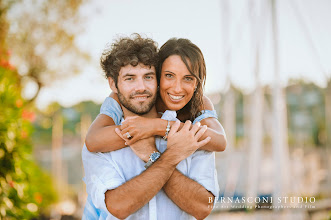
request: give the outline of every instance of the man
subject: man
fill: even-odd
[[[169,133],[167,142],[158,138],[143,139],[128,147],[108,153],[90,153],[84,145],[82,153],[85,172],[85,180],[89,197],[84,213],[83,219],[188,219],[196,218],[202,219],[209,215],[213,206],[214,197],[218,195],[218,186],[215,174],[215,167],[214,154],[196,150],[207,143],[210,139],[198,141],[205,131],[207,127],[201,126],[199,122],[192,126],[188,120],[179,132],[179,125],[178,120],[172,127]],[[157,84],[155,68],[155,62],[157,54],[149,51],[157,51],[155,43],[151,44],[151,40],[142,38],[138,35],[134,39],[124,38],[119,40],[113,47],[109,54],[111,66],[116,63],[122,62],[120,69],[108,78],[111,89],[118,95],[121,106],[114,100],[109,99],[101,108],[101,113],[111,117],[118,126],[122,119],[117,119],[112,112],[123,111],[124,118],[138,114],[147,117],[156,117],[155,102],[157,91]],[[161,118],[168,120],[176,120],[176,112],[166,111]],[[108,108],[112,108],[110,112]]]

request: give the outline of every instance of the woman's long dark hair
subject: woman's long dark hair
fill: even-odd
[[[205,84],[206,74],[206,67],[203,55],[200,49],[194,44],[190,40],[182,38],[171,38],[160,48],[159,53],[159,64],[157,68],[157,77],[158,81],[160,81],[163,62],[171,55],[176,55],[180,56],[182,60],[191,74],[197,79],[197,85],[193,95],[191,99],[182,109],[178,111],[178,114],[182,113],[184,114],[189,113],[189,119],[192,121],[197,117],[204,108],[203,103],[203,88]],[[160,85],[160,82],[157,83]]]

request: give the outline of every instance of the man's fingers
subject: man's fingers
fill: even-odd
[[[184,129],[189,130],[190,130],[192,123],[190,120],[187,120],[184,124],[184,125],[181,130],[186,130]]]
[[[199,131],[195,134],[196,140],[199,140],[203,135],[206,131],[208,127],[205,125],[204,125],[200,127]]]
[[[168,135],[169,136],[170,136],[177,132],[180,126],[180,123],[178,119],[171,127],[170,131]]]
[[[203,140],[199,142],[198,143],[198,147],[200,148],[208,143],[211,139],[212,138],[208,136],[208,137]]]
[[[196,134],[200,127],[201,123],[199,122],[196,123],[192,126],[191,131],[195,133],[193,134]]]

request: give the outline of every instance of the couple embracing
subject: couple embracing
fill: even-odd
[[[105,50],[101,58],[101,64],[113,92],[105,100],[100,109],[100,113],[89,129],[82,152],[82,157],[85,173],[84,179],[88,196],[82,219],[148,219],[153,220],[184,219],[204,219],[209,215],[218,196],[219,189],[215,165],[215,152],[225,150],[226,144],[226,137],[222,126],[217,119],[216,113],[210,100],[202,94],[206,76],[206,70],[204,58],[200,49],[188,39],[171,38],[158,50],[156,43],[151,39],[136,34],[131,37],[120,38]]]

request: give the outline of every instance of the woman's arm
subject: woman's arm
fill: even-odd
[[[109,116],[114,114],[114,116],[121,111],[119,105],[116,111],[112,106],[116,106],[116,102],[119,103],[118,97],[112,92],[109,97],[113,98],[113,103],[106,102],[102,105],[106,105],[104,109],[107,109],[107,111],[100,110],[101,112],[93,122],[89,128],[86,137],[85,142],[87,149],[91,152],[105,152],[114,151],[126,147],[125,143],[122,138],[121,138],[116,134],[115,129],[120,127],[115,124],[114,119]],[[122,116],[117,115],[118,118],[121,118]]]
[[[126,146],[124,140],[117,135],[115,131],[115,129],[121,127],[116,125],[115,124],[112,118],[106,115],[102,114],[101,114],[97,116],[97,117],[93,122],[89,128],[86,137],[85,142],[87,149],[91,152],[105,152],[114,151],[122,148]]]
[[[203,125],[207,125],[208,129],[207,130],[201,138],[202,139],[208,137],[206,136],[210,136],[211,138],[210,142],[206,145],[200,148],[200,150],[202,150],[220,152],[225,150],[227,143],[225,133],[223,128],[221,124],[216,118],[210,117],[211,118],[206,118],[200,121],[202,126]],[[205,110],[214,110],[214,107],[211,101],[205,96],[204,95],[203,99]]]
[[[139,140],[154,136],[154,126],[155,124],[152,118],[146,118],[137,116],[129,117],[124,121],[123,121],[121,126],[117,126],[114,121],[112,117],[118,118],[123,116],[119,115],[121,111],[120,107],[114,107],[119,101],[117,95],[113,93],[109,96],[114,99],[111,103],[106,101],[103,105],[103,107],[108,110],[103,115],[102,109],[98,117],[94,121],[90,127],[86,136],[85,142],[87,149],[91,152],[106,152],[118,150]],[[120,137],[116,134],[115,129],[123,129],[127,123],[133,120],[135,119],[123,134],[125,138],[126,137],[125,133],[128,132],[133,138],[130,140],[125,141]]]
[[[165,135],[166,129],[168,123],[165,119],[157,118],[149,119],[137,116],[138,117],[132,117],[128,119],[122,124],[121,128],[121,132],[125,140],[128,145],[132,144],[141,139],[157,135],[162,137]],[[202,125],[207,125],[208,128],[201,140],[209,136],[211,137],[211,141],[207,145],[200,148],[202,150],[219,152],[225,150],[227,143],[224,130],[221,124],[217,119],[212,117],[208,117],[200,121]],[[212,103],[208,98],[204,96],[203,99],[205,110],[214,110],[214,107]],[[127,131],[134,137],[130,140],[125,137]],[[171,127],[174,123],[172,120],[170,124]],[[181,123],[180,130],[184,123]]]

